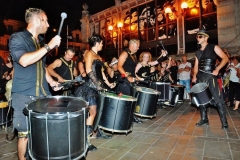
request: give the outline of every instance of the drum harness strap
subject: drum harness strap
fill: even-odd
[[[66,70],[65,71],[63,75],[64,76],[65,75],[68,69],[69,69],[71,77],[71,80],[73,80],[73,69],[72,71],[73,66],[73,62],[71,59],[71,64],[70,65],[62,58],[59,59],[69,68]]]

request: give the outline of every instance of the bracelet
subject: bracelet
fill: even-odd
[[[47,45],[49,44],[44,44],[44,47],[47,51],[48,52],[51,50],[49,46]]]

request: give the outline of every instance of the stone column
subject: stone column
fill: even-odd
[[[84,10],[82,12],[82,18],[80,19],[81,25],[82,38],[83,48],[87,49],[88,48],[88,44],[87,40],[90,35],[90,31],[89,18],[89,11],[86,9],[88,9],[88,5],[86,4],[85,4],[82,6]]]
[[[240,41],[240,18],[239,14],[240,10],[240,1],[238,0],[218,0],[217,7],[217,12],[218,32],[218,42],[220,47],[225,48],[227,49],[229,53],[234,54],[235,54],[239,51]]]

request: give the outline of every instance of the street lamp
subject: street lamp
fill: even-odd
[[[120,50],[122,47],[122,41],[121,38],[122,40],[121,36],[122,38],[121,33],[121,28],[123,27],[123,23],[122,22],[118,22],[117,26],[118,28],[118,58],[120,54]]]

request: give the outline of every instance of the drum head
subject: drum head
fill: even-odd
[[[150,88],[142,87],[137,86],[136,89],[137,91],[146,93],[151,94],[156,94],[154,95],[160,94],[160,92],[156,90]]]
[[[185,87],[185,86],[178,84],[171,84],[171,87],[178,88]]]
[[[195,93],[193,94],[199,93],[203,91],[208,87],[207,83],[198,83],[194,85],[191,89],[191,93]]]
[[[127,101],[137,101],[137,98],[131,96],[125,95],[123,94],[119,96],[119,95],[112,93],[108,92],[104,92],[100,94],[106,97],[109,97],[115,99],[116,99]]]
[[[170,85],[172,83],[159,82],[151,82],[152,84],[163,85]]]
[[[44,113],[53,114],[64,113],[66,114],[68,112],[76,112],[82,110],[82,108],[83,108],[87,107],[87,103],[83,100],[81,98],[66,96],[52,96],[54,97],[50,97],[38,99],[29,103],[26,107],[27,109],[37,113],[41,113],[46,114]]]

